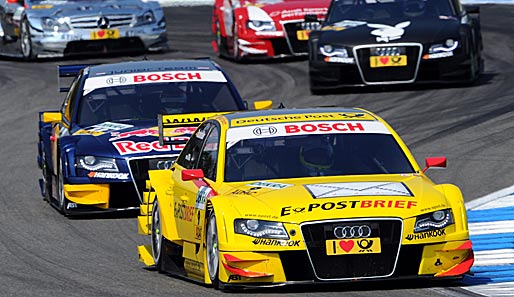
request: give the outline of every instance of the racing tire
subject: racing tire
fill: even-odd
[[[57,200],[58,205],[58,209],[62,214],[66,216],[68,213],[67,209],[68,207],[69,202],[67,198],[65,197],[64,188],[64,179],[63,168],[62,159],[59,159],[59,168],[57,178],[57,186],[58,202]]]
[[[234,19],[233,26],[234,26],[233,33],[232,55],[233,60],[236,62],[242,61],[241,60],[242,58],[240,54],[238,43],[238,35],[237,24],[235,20]]]
[[[31,61],[35,59],[37,57],[36,56],[33,50],[31,37],[30,32],[30,26],[27,19],[24,19],[21,24],[20,29],[20,48],[23,59],[27,61]]]
[[[224,44],[223,46],[222,39],[220,25],[219,20],[216,20],[215,23],[215,36],[214,36],[217,48],[217,55],[218,57],[222,57],[223,55],[223,51],[225,51]]]
[[[213,211],[208,215],[208,218],[206,232],[206,254],[207,272],[211,281],[212,285],[215,289],[220,289],[219,274],[219,260],[218,239],[216,223],[216,217]]]
[[[161,230],[161,218],[158,200],[156,196],[153,204],[152,213],[151,238],[152,254],[156,269],[160,272],[164,272],[163,261],[163,238]]]
[[[48,201],[46,202],[51,202],[52,192],[52,173],[47,169],[49,168],[46,159],[46,157],[43,153],[42,167],[42,171],[43,187],[44,193],[43,200]]]

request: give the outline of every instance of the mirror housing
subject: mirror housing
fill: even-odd
[[[480,7],[477,5],[463,5],[464,10],[469,14],[476,14],[480,13]]]
[[[202,169],[186,169],[182,171],[182,176],[181,174],[182,181],[187,181],[195,179],[200,179],[204,178],[204,174]]]
[[[273,104],[272,100],[266,100],[262,101],[256,101],[253,103],[254,107],[255,110],[259,110],[272,109],[272,104]]]
[[[59,112],[44,112],[42,116],[42,121],[45,123],[53,123],[62,121],[62,114]]]
[[[426,166],[422,171],[422,172],[426,172],[429,168],[446,168],[447,164],[447,158],[443,156],[439,157],[427,157],[425,160]]]

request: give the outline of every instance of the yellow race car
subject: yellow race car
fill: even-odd
[[[471,269],[474,259],[463,198],[458,186],[448,184],[434,184],[424,173],[429,167],[446,167],[446,157],[426,158],[426,168],[421,168],[398,135],[383,119],[368,111],[360,109],[325,108],[321,109],[282,109],[218,115],[202,123],[192,136],[171,168],[150,171],[138,222],[140,234],[150,235],[149,244],[138,247],[140,260],[149,266],[221,289],[307,283],[319,283],[408,278],[459,279]]]

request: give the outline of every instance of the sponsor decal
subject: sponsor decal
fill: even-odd
[[[202,210],[204,210],[207,199],[207,198],[212,196],[212,190],[210,187],[206,186],[201,186],[198,191],[197,193],[195,205],[195,208]]]
[[[269,214],[245,214],[244,217],[250,218],[267,219],[274,219],[272,220],[278,219],[278,216]]]
[[[69,209],[77,209],[78,207],[79,206],[75,203],[74,203],[71,202],[67,204],[66,208]]]
[[[350,182],[346,183],[336,183],[314,184],[303,185],[315,199],[353,196],[405,196],[412,197],[413,195],[403,183],[397,182]]]
[[[421,240],[426,239],[443,236],[446,236],[446,229],[441,229],[437,230],[427,231],[419,233],[408,234],[405,239],[409,241],[416,240]]]
[[[108,140],[112,141],[126,138],[134,136],[141,137],[153,136],[157,137],[159,134],[158,128],[156,127],[154,128],[146,128],[140,129],[124,132],[111,132],[111,138]]]
[[[433,59],[449,57],[454,56],[453,51],[448,51],[450,52],[445,52],[429,54],[424,55],[423,58],[425,60],[429,59]]]
[[[293,122],[303,121],[320,120],[324,119],[329,120],[375,120],[372,116],[362,113],[314,113],[312,114],[289,114],[285,115],[269,116],[251,117],[235,119],[231,121],[231,126],[236,126],[253,125],[261,123],[265,124],[268,123]]]
[[[280,16],[280,18],[295,18],[302,17],[302,18],[306,15],[310,14],[317,15],[324,15],[327,13],[328,9],[327,7],[313,8],[307,8],[303,8],[287,9],[279,11],[274,11],[270,13],[270,17],[274,18],[278,16]]]
[[[246,186],[258,187],[274,189],[283,189],[292,186],[291,184],[287,184],[271,182],[262,181],[258,181],[248,185]]]
[[[186,205],[185,203],[181,203],[175,202],[174,205],[174,217],[188,222],[192,222],[193,221],[194,213],[194,207]]]
[[[230,128],[227,132],[227,148],[229,148],[240,141],[246,139],[255,139],[259,137],[273,137],[297,135],[322,134],[356,133],[366,133],[387,134],[391,133],[383,124],[377,121],[318,121],[311,122],[291,123],[279,123],[272,126],[278,130],[271,136],[261,134],[258,136],[254,134],[255,127],[250,126]]]
[[[83,90],[83,96],[97,89],[109,87],[113,85],[121,86],[148,83],[174,82],[189,81],[199,81],[222,82],[228,82],[221,71],[205,71],[199,70],[197,71],[169,71],[145,72],[121,74],[117,74],[92,77],[86,79]]]
[[[257,238],[251,242],[255,245],[273,246],[292,247],[299,247],[300,245],[300,240],[285,240],[269,239]]]
[[[410,25],[410,21],[408,21],[399,23],[394,26],[387,25],[383,24],[372,24],[368,23],[367,26],[376,30],[371,31],[371,35],[377,36],[376,39],[377,42],[382,42],[380,41],[387,42],[399,39],[403,36],[404,32],[404,28],[408,27]]]
[[[410,209],[416,207],[417,203],[416,201],[398,200],[352,200],[348,201],[343,199],[342,201],[333,202],[317,203],[312,203],[306,206],[288,206],[282,207],[280,216],[285,216],[293,214],[308,213],[315,211],[330,211],[346,209],[354,209],[358,208],[363,209],[370,208],[393,209]]]
[[[346,58],[340,57],[331,56],[333,57],[325,57],[324,60],[325,62],[330,63],[334,63],[351,64],[355,64],[355,59],[350,57]]]
[[[299,125],[300,124],[295,124],[285,125],[286,133],[293,134],[291,133],[308,132],[306,133],[315,132],[324,132],[337,131],[341,132],[354,131],[365,131],[364,126],[360,123],[335,122],[323,122],[319,123],[307,123]]]
[[[229,275],[228,282],[233,281],[239,281],[243,278],[239,275],[238,275],[232,274],[234,275]]]
[[[186,258],[184,260],[184,268],[188,271],[193,271],[197,273],[197,274],[202,273],[203,273],[203,264],[199,262]]]
[[[106,122],[98,124],[79,130],[73,135],[88,134],[96,136],[102,135],[105,133],[121,130],[126,129],[133,127],[133,125],[124,124],[109,122]]]
[[[93,178],[112,179],[117,179],[122,180],[129,179],[129,173],[121,173],[103,172],[90,172],[88,175],[88,177]]]
[[[238,195],[251,195],[255,194],[260,190],[263,188],[259,187],[250,187],[252,188],[245,190],[247,189],[237,189],[232,192],[231,193],[231,194]]]
[[[253,134],[257,136],[269,136],[273,135],[277,133],[277,128],[273,126],[260,126],[262,127],[257,127],[253,129]]]
[[[176,145],[160,145],[158,140],[151,142],[137,142],[126,140],[124,141],[120,141],[112,142],[113,146],[116,148],[120,155],[134,154],[147,153],[153,151],[163,152],[172,151],[178,151],[183,150],[184,144]],[[175,140],[177,141],[184,140],[184,138],[177,137],[179,138],[172,138],[171,141]]]
[[[326,240],[326,247],[327,255],[331,256],[332,255],[358,254],[367,253],[380,253],[381,251],[380,238],[375,238],[354,239],[332,240]]]

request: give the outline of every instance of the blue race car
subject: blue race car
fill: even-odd
[[[141,195],[150,169],[168,168],[173,162],[190,135],[203,120],[216,114],[247,109],[247,104],[240,96],[231,81],[217,64],[209,60],[169,60],[165,61],[149,61],[125,62],[116,64],[60,66],[58,76],[73,78],[70,88],[60,88],[68,92],[60,110],[39,112],[39,124],[38,163],[42,171],[41,188],[44,198],[65,215],[133,209],[137,209],[141,202]],[[254,102],[255,109],[271,108],[271,101]],[[159,139],[158,126],[162,128],[165,139]],[[172,115],[162,118],[162,114]]]

